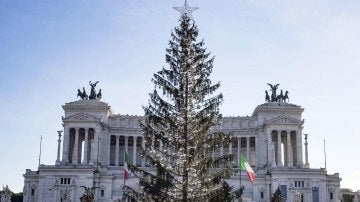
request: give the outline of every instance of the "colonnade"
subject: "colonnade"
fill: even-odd
[[[249,164],[254,167],[256,166],[257,154],[257,137],[255,136],[246,136],[244,137],[233,137],[233,143],[237,143],[237,146],[236,145],[235,148],[237,147],[237,151],[237,155],[235,155],[236,161],[236,165],[233,166],[238,167],[240,161],[240,156],[241,154],[245,156]],[[229,147],[230,149],[230,144]]]
[[[96,161],[97,157],[97,152],[98,148],[95,148],[98,143],[98,135],[97,131],[93,128],[73,128],[65,127],[64,136],[62,162],[66,164],[66,163],[75,164],[91,164]]]
[[[270,132],[268,132],[268,164],[279,167],[285,166],[289,167],[299,165],[297,166],[302,166],[302,154],[301,135],[299,131],[283,130],[273,130]]]
[[[124,154],[127,153],[130,162],[139,166],[144,167],[146,164],[144,160],[140,155],[141,147],[145,145],[142,136],[113,135],[111,135],[110,140],[110,145],[109,162],[111,166],[124,166]],[[217,156],[227,154],[234,154],[233,166],[238,167],[240,159],[240,154],[244,155],[251,166],[256,167],[257,149],[257,143],[256,145],[257,137],[255,136],[248,136],[240,137],[236,136],[232,139],[233,141],[229,145],[225,146],[213,151],[213,156]],[[161,149],[163,145],[159,141],[159,146]]]
[[[145,162],[141,155],[140,156],[141,148],[144,144],[143,138],[142,136],[112,135],[110,137],[110,146],[109,144],[110,150],[109,161],[111,166],[122,166],[124,165],[125,157],[124,158],[125,153],[128,154],[128,160],[133,164],[138,166],[145,167]]]
[[[97,147],[99,139],[98,138],[99,135],[96,128],[85,128],[65,127],[64,133],[62,157],[62,163],[79,164],[91,164],[96,161],[98,149]],[[299,131],[287,130],[272,130],[267,132],[268,156],[267,160],[269,165],[280,167],[283,166],[303,166],[302,156],[301,134]],[[146,164],[140,154],[142,145],[145,145],[141,135],[136,136],[126,135],[111,135],[109,149],[110,149],[108,162],[112,166],[124,166],[124,154],[128,153],[129,161],[138,166],[144,167]],[[258,150],[257,136],[248,136],[233,136],[232,141],[229,145],[221,147],[215,151],[213,151],[213,155],[235,154],[233,165],[234,167],[238,167],[240,154],[244,155],[251,166],[255,167],[257,166]],[[58,157],[59,155],[60,150],[58,148]],[[60,137],[59,139],[59,146],[60,144]]]

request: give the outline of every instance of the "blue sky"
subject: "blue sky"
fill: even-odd
[[[45,164],[55,164],[57,148],[57,130],[61,129],[62,104],[76,100],[77,88],[88,87],[88,81],[101,81],[98,85],[103,91],[103,101],[110,103],[115,113],[143,115],[141,106],[147,104],[148,94],[152,89],[151,75],[165,65],[165,52],[171,31],[178,23],[179,15],[172,7],[184,5],[182,0],[117,0],[99,1],[91,0],[33,1],[17,0],[0,0],[0,155],[0,185],[8,184],[13,191],[22,191],[24,173],[26,168],[37,170],[40,136],[43,136],[43,152],[41,162]],[[310,165],[315,168],[324,167],[323,140],[327,142],[327,166],[330,173],[339,172],[342,179],[341,186],[359,190],[360,174],[358,156],[360,152],[359,141],[360,87],[358,79],[360,75],[360,2],[353,0],[344,1],[326,0],[282,1],[278,0],[192,0],[189,5],[201,7],[192,14],[200,30],[200,38],[204,38],[206,46],[215,56],[214,70],[212,75],[213,81],[221,81],[225,101],[221,109],[224,116],[250,115],[256,106],[264,102],[264,92],[268,87],[265,83],[281,83],[280,88],[290,91],[290,101],[305,108],[303,115],[305,122],[303,133],[309,133],[309,147]]]

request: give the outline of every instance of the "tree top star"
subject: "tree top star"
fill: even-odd
[[[172,7],[176,10],[182,14],[180,15],[186,15],[191,18],[192,18],[192,15],[191,15],[194,10],[195,12],[195,10],[199,8],[197,7],[189,7],[187,3],[187,0],[185,0],[184,5],[183,7]]]

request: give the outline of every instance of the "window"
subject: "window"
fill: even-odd
[[[280,185],[281,196],[282,198],[287,199],[287,185]]]
[[[330,192],[330,199],[333,199],[333,192]]]
[[[261,199],[264,199],[264,192],[262,192],[260,193]]]
[[[312,187],[312,194],[313,202],[320,202],[319,197],[319,187]]]
[[[31,189],[31,196],[34,196],[34,193],[35,189]]]
[[[105,196],[104,195],[104,190],[101,190],[101,197]]]
[[[295,187],[301,188],[299,187],[303,188],[304,186],[304,181],[295,181]]]
[[[70,184],[70,178],[60,178],[60,184]]]

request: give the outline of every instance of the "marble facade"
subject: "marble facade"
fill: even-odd
[[[98,100],[79,100],[62,105],[64,110],[63,125],[63,134],[59,133],[57,158],[54,165],[40,165],[37,172],[26,169],[24,187],[24,201],[52,201],[56,202],[65,201],[78,201],[85,190],[80,186],[96,187],[95,194],[96,201],[119,201],[122,196],[124,155],[126,151],[131,162],[146,169],[151,169],[141,156],[139,151],[143,144],[142,134],[139,127],[139,123],[144,117],[114,114],[109,104]],[[255,171],[255,180],[252,184],[243,170],[241,176],[241,183],[245,186],[244,201],[268,201],[274,191],[279,187],[288,201],[294,201],[299,198],[305,201],[341,201],[339,173],[329,174],[324,168],[317,169],[311,168],[307,159],[307,150],[303,141],[304,136],[302,132],[304,125],[304,121],[301,116],[304,109],[296,105],[283,102],[269,102],[257,106],[251,116],[235,117],[224,117],[221,125],[211,130],[220,131],[233,134],[233,142],[227,146],[215,151],[213,155],[218,155],[230,153],[235,155],[234,169],[238,169],[238,158],[241,153],[247,157],[249,163]],[[240,177],[238,173],[227,181],[235,187],[239,187]],[[125,182],[136,186],[136,179],[131,178]],[[305,152],[305,159],[302,157]]]

